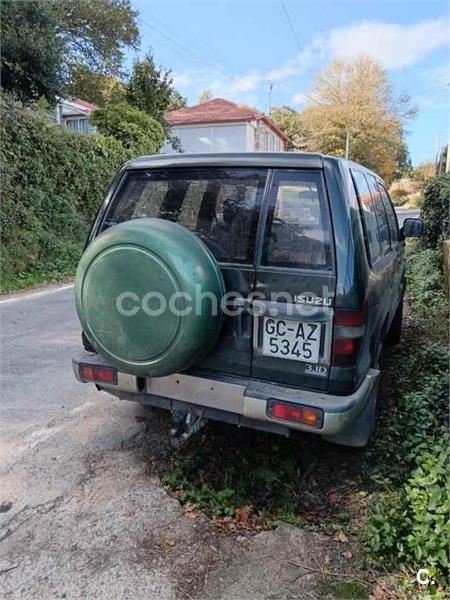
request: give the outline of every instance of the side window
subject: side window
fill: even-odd
[[[389,224],[386,212],[383,203],[380,191],[376,180],[373,176],[368,174],[366,176],[372,196],[376,215],[378,223],[378,234],[382,249],[382,254],[385,255],[390,251],[390,239]]]
[[[381,244],[378,235],[378,225],[372,198],[368,184],[363,173],[356,170],[352,170],[352,174],[358,196],[365,235],[367,241],[368,251],[372,265],[381,255]]]
[[[389,229],[392,243],[398,242],[400,238],[399,233],[398,222],[396,214],[391,201],[387,192],[383,185],[378,184],[380,191],[383,203],[387,216],[389,224]]]
[[[263,247],[262,265],[323,270],[331,270],[332,266],[331,249],[331,232],[330,219],[327,201],[323,189],[321,177],[318,173],[286,171],[275,172],[271,194]]]

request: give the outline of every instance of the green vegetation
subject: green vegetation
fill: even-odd
[[[334,599],[351,600],[364,600],[369,598],[369,594],[367,586],[360,582],[344,582],[329,582],[322,586],[320,593],[320,598],[326,598],[330,597]]]
[[[47,117],[23,108],[10,100],[3,98],[1,102],[1,134],[0,165],[2,180],[0,221],[2,233],[1,279],[3,291],[18,289],[32,284],[65,277],[74,273],[85,239],[97,210],[109,185],[119,166],[133,154],[115,139],[100,134],[90,135],[75,134],[62,127],[50,122]]]
[[[125,103],[120,103],[107,106],[96,110],[91,116],[90,120],[96,127],[101,134],[111,136],[123,144],[124,147],[132,149],[136,155],[152,154],[157,153],[163,142],[165,137],[164,131],[159,122],[144,112]]]
[[[148,53],[144,59],[135,61],[133,65],[132,72],[126,86],[126,99],[129,104],[145,112],[162,123],[164,126],[164,111],[181,108],[186,105],[186,100],[173,88],[173,79],[171,70],[156,66],[152,53]]]
[[[226,515],[235,516],[237,510],[250,505],[252,513],[259,513],[261,517],[294,516],[296,507],[298,486],[303,474],[300,465],[299,449],[289,452],[289,441],[282,438],[267,439],[266,435],[254,433],[251,437],[251,444],[235,446],[238,436],[235,431],[222,431],[218,430],[214,432],[213,451],[208,437],[207,444],[197,447],[190,445],[177,456],[171,464],[169,471],[163,477],[163,483],[173,489],[182,503],[190,502],[214,516]],[[230,435],[233,449],[230,452]]]
[[[37,0],[30,2],[19,2],[12,0],[5,0],[0,3],[1,17],[0,21],[2,46],[1,55],[2,88],[12,92],[23,101],[36,100],[42,96],[46,97],[49,102],[53,102],[56,96],[62,92],[64,85],[64,74],[62,56],[64,44],[62,39],[56,35],[57,27],[57,18],[55,12],[45,0]]]
[[[424,221],[425,229],[423,240],[423,244],[429,248],[440,248],[444,240],[449,239],[449,218],[450,186],[450,174],[445,174],[436,176],[428,180],[423,193],[423,201],[421,209],[421,217]]]
[[[410,256],[408,274],[409,300],[414,320],[414,336],[410,337],[407,348],[402,348],[400,357],[388,369],[395,369],[395,386],[389,408],[380,415],[379,433],[364,459],[375,487],[365,532],[365,542],[371,561],[392,568],[403,568],[412,572],[421,567],[429,568],[435,578],[443,583],[446,579],[448,564],[447,546],[450,535],[448,485],[449,481],[448,462],[448,355],[446,333],[448,303],[442,289],[442,256],[439,251],[421,250]]]
[[[81,91],[96,94],[95,84],[102,85],[104,76],[121,76],[125,48],[137,48],[139,34],[136,22],[137,14],[131,7],[129,0],[62,0],[56,2],[49,0],[29,0],[22,2],[3,0],[1,4],[1,29],[2,49],[1,54],[2,88],[24,102],[35,102],[43,96],[51,106],[55,103],[56,97],[64,94],[69,83],[70,94],[77,95]],[[87,72],[90,76],[91,87],[86,85]],[[87,100],[91,99],[90,94],[82,96]]]

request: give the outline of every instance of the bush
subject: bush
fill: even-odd
[[[402,206],[403,205],[407,202],[409,194],[409,192],[401,188],[397,188],[399,189],[394,189],[390,191],[390,196],[394,205],[398,206]]]
[[[3,290],[14,289],[37,281],[60,276],[74,272],[88,230],[109,185],[118,167],[132,155],[120,142],[100,134],[87,135],[72,133],[65,128],[49,121],[45,116],[21,107],[22,106],[3,97],[0,107],[2,144],[0,150],[0,167],[2,179],[0,223],[2,234],[1,279]]]
[[[372,478],[383,490],[373,496],[365,529],[365,543],[373,562],[396,569],[400,567],[415,571],[423,566],[430,569],[432,577],[444,584],[448,567],[447,545],[450,534],[448,488],[449,480],[448,461],[449,457],[448,410],[448,349],[442,337],[446,327],[447,302],[442,289],[441,252],[428,249],[413,253],[408,260],[408,300],[414,316],[416,330],[421,332],[417,352],[414,346],[410,346],[406,355],[398,359],[398,364],[394,364],[396,383],[395,403],[388,409],[389,414],[380,414],[382,435],[378,435],[365,457],[372,468]]]
[[[445,301],[443,294],[443,279],[442,268],[443,256],[440,250],[427,249],[420,252],[416,252],[408,257],[407,266],[407,282],[409,289],[409,295],[411,300],[414,304],[415,308],[420,314],[425,313],[429,315],[435,304],[439,309]]]
[[[90,120],[100,133],[111,136],[122,143],[126,147],[134,150],[135,154],[153,154],[158,152],[164,140],[165,136],[164,131],[160,123],[144,112],[125,103],[111,105],[98,109],[91,115]]]
[[[429,180],[425,187],[423,194],[423,201],[421,209],[421,217],[424,221],[425,229],[422,242],[425,247],[435,249],[440,248],[444,240],[449,237],[449,210],[450,188],[450,174],[436,176]]]

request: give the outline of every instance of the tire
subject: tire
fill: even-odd
[[[160,219],[143,219],[128,221],[112,227],[101,234],[87,247],[78,266],[75,285],[75,304],[85,335],[99,353],[112,365],[123,371],[134,375],[158,377],[182,371],[206,358],[216,342],[220,332],[222,320],[220,302],[225,292],[225,286],[219,266],[208,248],[196,235],[180,225]],[[195,302],[199,293],[204,295],[201,301]],[[210,310],[214,303],[218,311]],[[189,305],[193,309],[187,313]]]
[[[396,345],[400,342],[402,329],[403,315],[403,296],[400,301],[385,339],[385,343],[390,346]]]

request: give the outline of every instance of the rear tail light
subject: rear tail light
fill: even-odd
[[[80,378],[86,381],[89,381],[101,383],[109,383],[115,385],[117,384],[117,370],[111,367],[99,366],[81,363],[79,366],[79,372]]]
[[[352,367],[356,365],[361,337],[363,336],[365,327],[365,312],[361,310],[348,310],[336,309],[335,314],[331,365],[338,367]]]
[[[269,405],[269,416],[274,418],[306,425],[317,428],[321,428],[323,423],[323,411],[319,409],[274,400]]]
[[[335,314],[335,326],[354,327],[358,327],[364,325],[365,321],[365,312],[361,310],[350,310],[336,309]]]

